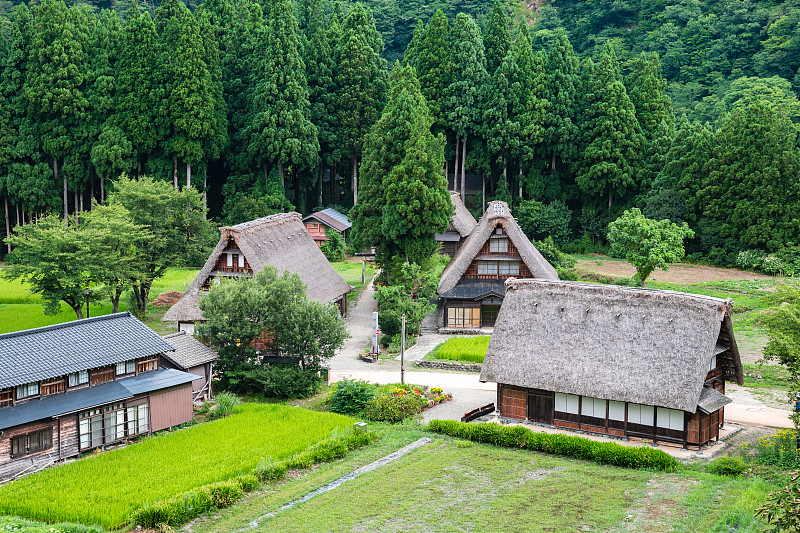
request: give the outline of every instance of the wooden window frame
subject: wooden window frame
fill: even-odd
[[[480,307],[456,307],[452,306],[447,308],[447,327],[468,329],[472,328],[479,329],[481,326],[481,313]],[[451,321],[451,313],[452,314],[452,318],[456,320]],[[469,314],[469,319],[467,319],[467,314]]]
[[[158,369],[158,357],[151,357],[144,359],[138,360],[136,364],[136,374],[138,374]]]
[[[78,387],[89,383],[89,370],[84,370],[72,373],[68,375],[67,379],[68,383],[67,382],[68,388]],[[82,379],[84,375],[86,378]],[[74,378],[74,385],[73,382],[73,376]]]
[[[53,447],[53,427],[48,427],[20,435],[18,435],[11,438],[10,451],[11,458],[18,458],[48,450]]]
[[[8,389],[0,390],[0,408],[10,406],[12,406],[14,402],[14,391],[13,387]]]
[[[37,381],[16,386],[15,389],[16,400],[22,400],[40,396],[40,389],[39,382]],[[20,391],[25,387],[26,395],[20,395]],[[30,389],[35,385],[35,393],[30,393]]]
[[[116,364],[115,369],[115,375],[118,377],[122,376],[135,374],[137,365],[135,359],[124,361]],[[120,373],[120,365],[122,365],[122,373]]]

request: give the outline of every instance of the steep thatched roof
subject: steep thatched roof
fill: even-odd
[[[461,199],[460,194],[456,191],[451,191],[450,193],[452,202],[454,207],[454,213],[450,223],[451,228],[458,232],[462,238],[467,237],[474,229],[478,224],[472,215],[466,207]]]
[[[446,267],[439,282],[438,291],[440,295],[454,288],[482,247],[492,234],[496,225],[500,224],[518,250],[523,261],[534,276],[538,278],[558,280],[558,276],[554,268],[531,243],[511,214],[510,209],[506,203],[501,201],[492,201],[476,226],[459,250],[455,257]]]
[[[482,369],[481,380],[620,401],[660,406],[694,413],[700,401],[704,383],[718,339],[725,338],[736,368],[736,378],[741,384],[742,376],[738,350],[732,337],[720,333],[725,323],[730,323],[731,301],[691,294],[574,282],[535,280],[507,280],[505,299],[499,314]]]
[[[164,314],[163,321],[193,321],[202,320],[202,313],[198,306],[200,291],[214,269],[218,259],[228,245],[229,238],[233,239],[254,272],[258,273],[267,265],[275,266],[279,274],[286,271],[298,274],[307,287],[307,297],[323,302],[335,301],[348,292],[350,287],[330,264],[303,226],[300,214],[293,212],[273,215],[233,226],[220,228],[221,234],[220,240],[198,275],[178,302]]]

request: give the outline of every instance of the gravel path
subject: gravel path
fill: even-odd
[[[361,294],[357,303],[346,320],[350,336],[336,355],[328,361],[328,369],[339,371],[353,369],[361,369],[370,364],[360,360],[359,356],[370,342],[372,330],[372,313],[377,311],[377,301],[373,298],[374,292],[373,282],[371,281]]]

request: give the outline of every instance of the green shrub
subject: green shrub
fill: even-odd
[[[243,496],[244,492],[241,485],[234,479],[214,483],[206,487],[216,508],[226,508],[234,503]]]
[[[368,420],[377,421],[384,421],[394,423],[399,422],[406,418],[412,417],[418,414],[422,411],[422,407],[418,398],[413,393],[404,395],[387,395],[383,394],[374,397],[367,402],[364,411],[364,415]]]
[[[261,483],[255,473],[249,473],[240,475],[235,478],[236,482],[241,486],[242,490],[246,493],[252,492],[260,487]]]
[[[720,457],[710,462],[707,467],[708,472],[718,475],[731,476],[740,476],[747,468],[746,464],[741,458],[728,456],[729,457]]]
[[[215,407],[209,411],[208,418],[212,420],[222,418],[230,414],[241,404],[241,400],[235,394],[228,392],[221,392],[215,395]]]
[[[169,503],[165,501],[161,501],[149,504],[133,512],[132,519],[133,523],[148,529],[153,529],[162,524],[168,524],[172,521],[173,513],[173,506]]]
[[[781,429],[776,434],[763,436],[756,441],[753,451],[755,461],[764,464],[777,466],[784,469],[794,469],[800,467],[800,454],[797,449],[796,444],[795,433],[793,429]],[[746,453],[750,451],[745,448]]]
[[[254,391],[270,397],[285,399],[305,398],[314,394],[319,390],[322,381],[316,371],[303,369],[298,366],[283,366],[272,365],[257,369],[248,373],[249,377],[257,385]]]
[[[463,439],[506,447],[517,447],[540,452],[628,468],[642,468],[666,471],[673,471],[678,465],[677,460],[660,450],[647,447],[627,447],[611,442],[597,442],[582,437],[557,434],[535,433],[521,426],[504,426],[492,423],[484,423],[470,424],[447,420],[432,420],[428,426],[429,430]]]
[[[259,480],[263,482],[270,481],[276,481],[282,479],[286,473],[287,470],[286,461],[274,461],[270,457],[259,462],[255,469],[255,474]]]
[[[330,262],[337,262],[344,261],[346,252],[345,242],[341,233],[331,228],[326,227],[325,232],[327,239],[319,248]]]
[[[330,398],[329,403],[330,411],[345,414],[354,414],[363,410],[368,400],[375,395],[375,386],[363,381],[346,379],[337,383],[335,389]]]
[[[555,268],[569,269],[575,266],[575,261],[569,256],[558,249],[554,242],[552,237],[548,236],[543,241],[533,241],[534,246],[538,249],[544,258]]]

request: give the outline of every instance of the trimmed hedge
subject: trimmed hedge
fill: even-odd
[[[228,480],[206,485],[183,493],[172,498],[151,503],[135,511],[131,518],[134,525],[152,529],[165,525],[177,528],[214,509],[219,509],[228,507],[240,499],[244,494],[260,487],[262,482],[279,480],[283,478],[288,469],[303,469],[322,462],[329,462],[347,455],[350,451],[371,443],[379,437],[373,432],[352,432],[344,435],[335,434],[312,445],[302,452],[282,461],[262,460],[252,473],[243,474]]]
[[[314,444],[302,452],[282,461],[274,461],[270,459],[265,459],[256,467],[255,474],[261,481],[273,481],[282,479],[288,470],[304,469],[319,463],[330,462],[345,456],[351,451],[374,442],[378,438],[376,433],[370,432],[360,433],[356,431],[345,435],[335,435]]]
[[[576,436],[534,432],[521,426],[505,426],[493,423],[465,423],[448,420],[432,420],[428,426],[429,430],[458,438],[505,447],[526,449],[561,456],[592,461],[619,467],[651,469],[671,472],[675,470],[679,464],[676,459],[662,451],[648,447],[628,447],[612,442],[599,442]]]

